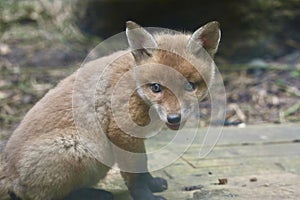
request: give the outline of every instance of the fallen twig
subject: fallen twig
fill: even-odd
[[[281,111],[279,114],[280,118],[280,122],[285,122],[285,117],[289,116],[289,115],[293,114],[299,110],[300,108],[300,101],[299,101],[293,105],[286,110],[285,111]]]

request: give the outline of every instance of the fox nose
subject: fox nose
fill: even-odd
[[[171,114],[167,116],[167,119],[168,123],[173,124],[179,123],[181,120],[181,114]]]

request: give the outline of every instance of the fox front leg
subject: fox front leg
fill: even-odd
[[[142,200],[140,199],[147,200],[166,200],[164,197],[158,196],[152,194],[153,191],[150,188],[149,184],[151,181],[153,185],[157,191],[157,183],[153,184],[155,182],[159,179],[159,180],[163,180],[164,184],[166,184],[165,180],[161,178],[153,178],[150,180],[148,179],[150,174],[140,173],[139,174],[135,173],[130,173],[122,172],[122,175],[124,179],[129,190],[130,194],[133,199],[134,200]],[[164,190],[159,189],[163,187],[160,186],[158,191],[163,191]]]
[[[75,191],[68,195],[64,200],[87,200],[85,199],[92,200],[100,200],[98,199],[105,200],[112,200],[114,199],[112,193],[100,189],[88,188],[82,188]]]
[[[166,180],[162,178],[156,177],[154,178],[149,172],[143,173],[136,173],[122,172],[122,175],[128,188],[128,189],[133,200],[167,200],[163,197],[154,195],[153,192],[161,192],[167,189],[168,185]],[[119,160],[118,157],[122,154],[118,154],[118,156],[116,156],[118,164],[119,165],[121,169],[127,169],[123,167],[134,166],[140,166],[136,169],[140,169],[143,171],[147,171],[147,159],[146,154],[142,154],[145,156],[141,156],[136,159],[136,157],[130,158],[122,156]]]
[[[165,198],[158,196],[153,195],[153,192],[161,192],[167,189],[167,182],[165,179],[156,177],[155,179],[151,174],[147,172],[147,157],[145,153],[145,149],[144,140],[140,138],[128,137],[128,135],[119,133],[110,136],[111,141],[120,148],[114,148],[114,155],[117,163],[121,170],[126,171],[131,171],[128,169],[139,169],[142,173],[136,173],[122,172],[122,175],[131,195],[134,200],[165,200]],[[140,153],[141,156],[130,156],[130,153],[127,152]],[[119,137],[113,137],[117,135]]]
[[[160,177],[154,177],[149,173],[145,173],[140,175],[144,177],[143,178],[147,184],[150,190],[155,193],[156,192],[161,192],[168,189],[168,184],[166,180]]]

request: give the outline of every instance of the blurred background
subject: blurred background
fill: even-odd
[[[300,0],[196,0],[140,0],[31,0],[0,0],[0,131],[14,129],[28,110],[39,99],[60,80],[68,75],[78,68],[89,51],[104,39],[125,30],[125,24],[126,20],[132,20],[146,27],[161,27],[183,31],[193,31],[209,21],[216,20],[220,22],[222,31],[222,37],[219,51],[216,57],[216,62],[223,77],[228,99],[226,120],[225,125],[300,122]],[[201,106],[202,127],[207,125],[209,117],[209,102],[204,102]]]

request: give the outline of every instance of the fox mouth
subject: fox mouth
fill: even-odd
[[[172,130],[179,130],[180,126],[180,123],[173,124],[167,123],[166,122],[167,127]]]

